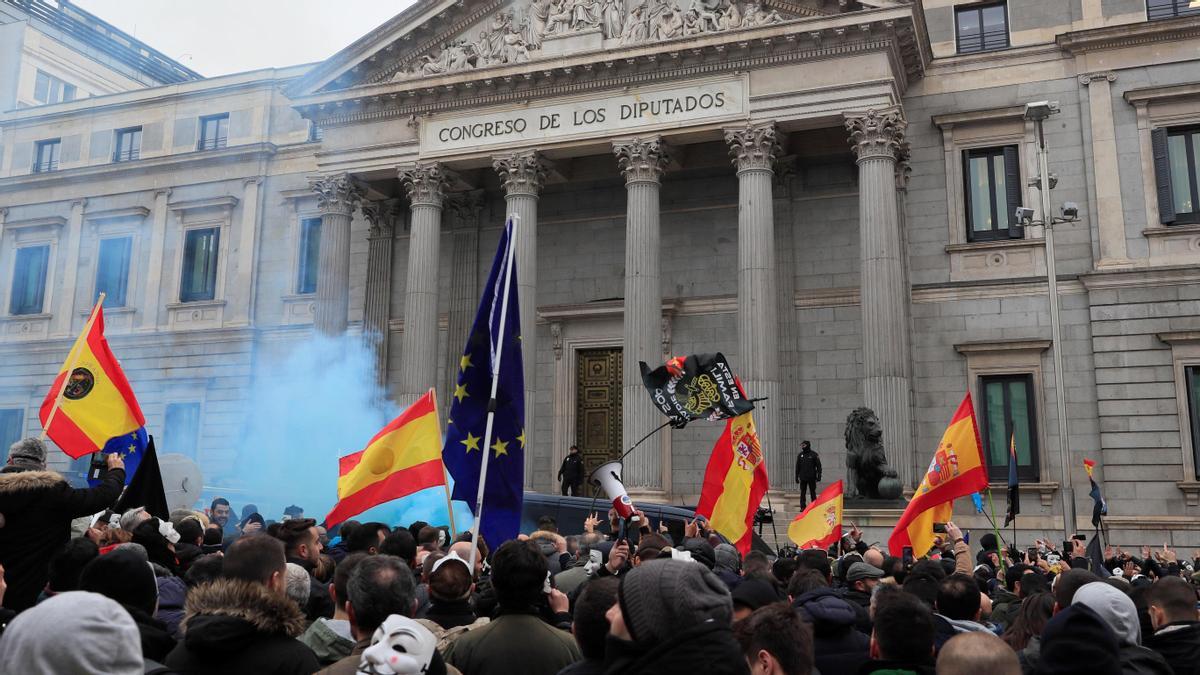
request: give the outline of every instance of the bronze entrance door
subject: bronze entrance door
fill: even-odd
[[[621,433],[622,385],[623,375],[622,352],[620,348],[583,350],[577,351],[576,443],[584,457],[587,474],[605,462],[619,457],[621,453]]]

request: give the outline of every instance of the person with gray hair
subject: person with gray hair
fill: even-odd
[[[321,672],[331,675],[351,675],[358,672],[363,653],[370,645],[372,636],[389,616],[398,615],[411,618],[416,610],[416,583],[411,571],[400,558],[386,555],[373,555],[361,561],[351,574],[347,586],[351,631],[356,643],[349,656],[337,661]]]
[[[286,595],[291,599],[296,602],[299,608],[303,611],[309,600],[310,588],[310,578],[308,572],[298,564],[289,562],[287,564],[286,581]]]
[[[124,464],[118,453],[106,454],[106,467],[96,488],[73,489],[62,475],[46,469],[46,446],[37,438],[25,438],[10,447],[5,465],[0,470],[0,515],[4,520],[4,527],[0,527],[0,564],[4,569],[8,587],[4,607],[19,612],[33,606],[46,583],[49,561],[70,538],[71,520],[105,510],[117,501],[125,482]]]

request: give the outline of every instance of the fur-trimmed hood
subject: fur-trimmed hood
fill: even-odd
[[[59,483],[66,482],[65,478],[56,472],[48,470],[37,471],[25,470],[0,472],[0,493],[10,493],[52,487]]]
[[[196,587],[188,594],[181,629],[189,646],[196,640],[209,641],[218,635],[200,635],[200,633],[218,633],[223,640],[248,632],[266,636],[299,637],[305,630],[305,619],[296,603],[285,596],[277,594],[261,584],[229,579],[220,579]]]

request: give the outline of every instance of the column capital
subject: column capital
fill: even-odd
[[[1104,82],[1109,83],[1114,82],[1117,78],[1116,72],[1110,71],[1099,71],[1097,72],[1087,73],[1079,76],[1079,81],[1081,85],[1088,86],[1096,82]]]
[[[613,140],[612,144],[614,153],[617,158],[619,168],[626,180],[627,184],[639,182],[659,182],[671,159],[669,146],[658,137]]]
[[[399,177],[406,191],[409,201],[412,206],[422,205],[427,206],[442,207],[450,177],[449,172],[444,165],[438,162],[418,162],[413,165],[399,169]]]
[[[493,157],[493,167],[500,176],[502,186],[508,196],[517,195],[538,196],[544,183],[549,164],[538,150],[526,150]]]
[[[871,158],[882,158],[895,159],[898,151],[905,138],[906,123],[898,106],[879,110],[871,109],[865,112],[844,113],[845,126],[850,135],[848,139],[859,161]]]
[[[347,173],[338,173],[324,176],[310,180],[309,185],[311,190],[316,193],[318,200],[318,207],[322,213],[332,213],[351,214],[363,199],[363,190],[360,184]]]
[[[89,199],[85,197],[71,201],[71,209],[78,209],[81,211],[85,209],[88,203]]]
[[[728,146],[733,163],[739,172],[753,170],[772,171],[776,159],[781,151],[775,124],[770,122],[756,124],[748,122],[745,126],[726,129],[723,135]]]
[[[369,238],[381,238],[390,239],[394,234],[395,222],[401,211],[400,199],[386,199],[375,201],[364,201],[361,207],[362,213],[369,223]]]

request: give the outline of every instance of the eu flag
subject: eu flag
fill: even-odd
[[[518,534],[523,498],[525,433],[524,426],[524,390],[515,263],[506,285],[506,266],[514,253],[511,245],[514,222],[510,219],[505,226],[467,343],[458,365],[458,375],[449,414],[443,460],[454,482],[453,499],[465,501],[475,513],[483,453],[489,453],[482,512],[474,514],[479,520],[480,531],[491,551]],[[485,430],[494,375],[497,386],[494,405],[495,415],[491,440],[485,448]]]
[[[125,464],[125,484],[129,485],[145,453],[148,441],[147,433],[144,427],[139,427],[134,432],[113,438],[107,441],[100,452],[107,454],[116,453],[121,456]],[[89,483],[93,488],[100,483],[100,479],[89,479]]]

